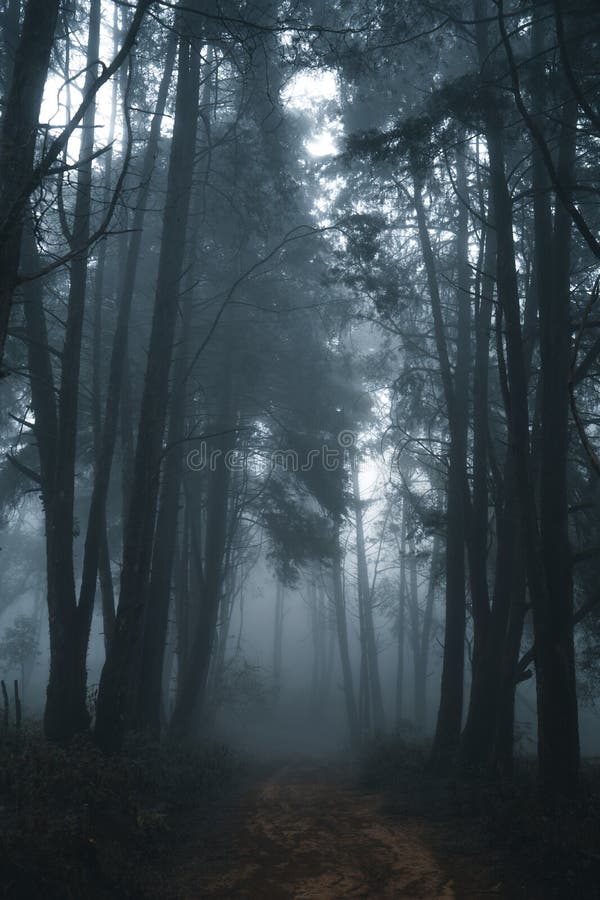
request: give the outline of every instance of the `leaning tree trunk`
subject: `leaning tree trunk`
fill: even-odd
[[[0,367],[2,362],[11,306],[17,282],[24,222],[30,197],[59,158],[71,136],[94,104],[97,92],[119,69],[131,50],[145,15],[152,0],[138,0],[132,20],[119,51],[111,63],[104,67],[97,78],[87,77],[97,69],[98,55],[93,61],[93,67],[87,67],[83,99],[76,113],[59,135],[51,142],[39,164],[34,166],[38,120],[60,6],[58,0],[28,0],[21,35],[15,56],[10,87],[0,130],[0,207],[2,211],[0,223]],[[87,132],[84,126],[83,137],[85,142]]]
[[[38,123],[44,88],[48,72],[60,4],[59,0],[27,0],[23,24],[10,72],[11,78],[5,99],[0,136],[0,368],[2,363],[12,301],[17,282],[24,222],[27,212],[31,188]]]
[[[172,37],[168,45],[164,69],[143,161],[141,185],[136,194],[132,233],[128,247],[117,302],[118,306],[117,319],[110,359],[104,418],[97,426],[99,434],[93,486],[87,525],[79,603],[82,618],[91,625],[96,588],[96,581],[99,567],[102,578],[110,577],[110,566],[104,558],[108,553],[106,534],[106,503],[119,422],[119,412],[123,412],[122,445],[123,464],[127,469],[125,492],[128,498],[133,477],[133,462],[129,465],[129,432],[131,425],[131,413],[125,403],[121,404],[122,395],[129,390],[126,368],[129,323],[140,254],[144,222],[152,174],[160,136],[160,129],[171,79],[177,41]],[[105,625],[111,634],[105,640],[107,653],[115,625],[114,598],[111,605],[107,584],[102,596],[106,596]],[[128,504],[124,502],[122,516],[126,516]]]

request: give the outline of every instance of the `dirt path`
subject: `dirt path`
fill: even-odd
[[[457,891],[447,866],[439,861],[431,847],[429,825],[420,819],[395,821],[384,814],[382,796],[360,791],[329,766],[305,762],[286,765],[243,798],[240,808],[230,820],[220,825],[208,848],[203,846],[203,861],[191,850],[177,874],[178,896],[183,900],[208,897],[229,897],[238,900],[277,900],[281,898],[334,900],[338,898],[435,898],[477,897],[496,892],[489,889],[473,892]]]

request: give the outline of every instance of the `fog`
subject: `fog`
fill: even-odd
[[[599,13],[592,0],[516,2],[319,2],[160,0],[5,0],[0,9],[0,683],[0,844],[14,896],[153,897],[160,885],[175,896],[414,896],[480,896],[500,885],[509,897],[586,896],[599,858],[593,842],[600,750],[600,410]],[[501,860],[457,864],[452,829],[467,846],[500,846]],[[220,843],[228,808],[240,858],[208,846],[199,818]],[[289,849],[297,831],[321,857],[314,877]],[[207,869],[185,875],[182,851]],[[255,867],[269,857],[270,875]]]

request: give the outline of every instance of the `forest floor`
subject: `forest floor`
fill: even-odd
[[[64,750],[48,746],[37,733],[0,743],[0,897],[22,900],[196,900],[217,897],[239,900],[336,900],[340,898],[448,898],[516,900],[592,900],[600,897],[600,772],[595,765],[586,774],[586,803],[569,819],[553,820],[536,803],[535,781],[525,769],[510,784],[432,779],[423,766],[427,750],[393,737],[372,745],[358,760],[347,755],[303,756],[285,751],[280,758],[242,758],[222,744],[168,746],[139,743],[119,757],[105,758],[86,740]]]
[[[528,766],[510,784],[432,779],[423,771],[421,747],[396,767],[399,757],[397,740],[390,739],[360,759],[289,756],[252,774],[244,789],[221,809],[208,830],[187,815],[174,828],[179,837],[178,851],[171,859],[168,899],[177,900],[218,897],[239,900],[341,900],[345,898],[403,898],[485,900],[600,900],[600,812],[598,804],[598,771],[595,767],[585,773],[587,796],[585,806],[558,822],[548,817],[536,799],[535,781]],[[167,900],[164,887],[148,898]],[[394,756],[394,770],[389,765],[389,755]]]
[[[483,856],[463,832],[457,836],[457,823],[436,824],[416,815],[406,817],[389,809],[384,793],[363,789],[347,769],[331,763],[299,758],[282,765],[253,787],[222,815],[209,835],[199,826],[196,836],[188,818],[180,825],[187,835],[183,841],[169,882],[172,895],[180,900],[215,897],[255,900],[362,898],[482,898],[489,895],[501,898],[517,897],[502,881],[493,852]],[[153,896],[162,898],[161,889]]]

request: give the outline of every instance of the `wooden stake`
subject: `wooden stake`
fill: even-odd
[[[4,720],[3,722],[5,731],[8,731],[9,723],[9,699],[5,681],[1,679],[1,687],[4,703]]]
[[[14,684],[15,713],[15,722],[17,730],[20,730],[22,718],[22,712],[21,701],[19,695],[18,679],[14,679]]]

